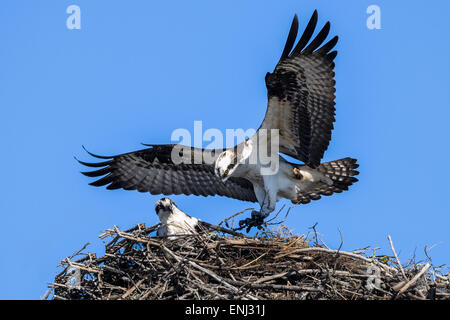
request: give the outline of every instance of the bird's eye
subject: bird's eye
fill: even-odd
[[[224,173],[225,176],[227,176],[229,172],[228,168]]]

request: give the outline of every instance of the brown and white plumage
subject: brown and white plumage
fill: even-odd
[[[330,29],[330,25],[328,21],[314,39],[307,45],[311,38],[317,23],[317,11],[315,11],[300,39],[294,47],[298,29],[298,18],[295,14],[286,44],[280,59],[273,72],[266,75],[266,84],[268,92],[268,105],[265,117],[260,129],[279,129],[280,143],[280,152],[302,161],[307,165],[313,168],[318,166],[329,143],[335,119],[335,98],[334,61],[337,51],[330,52],[338,41],[337,35],[324,44]]]
[[[171,199],[167,198],[162,198],[156,202],[155,210],[160,220],[160,225],[157,231],[157,236],[166,238],[169,240],[175,239],[179,236],[185,235],[192,234],[196,233],[200,222],[200,220],[196,218],[191,216],[179,209]]]
[[[109,157],[90,155],[105,160],[97,163],[79,162],[86,166],[99,169],[82,173],[86,176],[100,178],[90,184],[94,186],[105,186],[110,189],[136,190],[153,194],[179,194],[208,196],[219,195],[245,201],[258,202],[262,209],[254,214],[262,219],[275,209],[275,205],[279,198],[286,198],[295,203],[307,203],[311,200],[318,200],[321,196],[341,192],[358,180],[354,176],[358,174],[356,160],[351,158],[346,158],[321,164],[321,160],[329,144],[335,118],[335,100],[334,60],[338,51],[331,51],[339,41],[337,35],[325,43],[330,30],[329,22],[313,37],[318,18],[316,10],[297,43],[298,19],[295,14],[282,55],[273,72],[266,75],[265,79],[267,88],[268,102],[265,117],[256,135],[236,146],[225,150],[209,150],[185,147],[180,149],[191,150],[184,162],[174,162],[174,155],[187,156],[174,145],[151,145],[146,149]],[[304,165],[290,163],[276,153],[279,170],[270,174],[262,174],[263,162],[258,158],[257,163],[249,164],[247,160],[257,153],[260,145],[259,136],[265,137],[266,149],[275,140],[270,133],[272,129],[278,130],[279,136],[278,144],[279,152],[301,161]],[[212,161],[204,161],[203,157],[195,157],[205,152],[212,155]],[[195,162],[195,158],[203,160]]]
[[[358,179],[354,177],[360,173],[356,170],[354,170],[360,166],[355,162],[358,160],[351,158],[346,158],[338,160],[332,161],[320,164],[317,168],[318,171],[322,173],[327,177],[331,179],[332,183],[328,184],[323,182],[315,183],[311,188],[297,193],[297,199],[292,199],[293,204],[306,204],[313,200],[317,200],[321,199],[321,196],[330,196],[336,193],[340,193],[343,191],[348,190],[349,186],[358,181]]]
[[[184,150],[191,149],[192,163],[175,164],[171,156],[174,145],[154,145],[149,148],[137,151],[109,157],[101,156],[88,152],[92,156],[106,161],[94,163],[89,163],[77,160],[82,164],[89,167],[103,167],[100,169],[81,173],[89,177],[103,177],[91,183],[92,186],[105,186],[110,190],[122,188],[126,190],[137,190],[141,192],[148,192],[155,195],[160,194],[168,195],[177,194],[204,196],[210,196],[219,195],[245,201],[257,202],[252,185],[247,179],[236,177],[224,182],[214,173],[214,165],[203,162],[199,164],[194,163],[194,153],[203,152],[203,149],[185,147]],[[221,151],[217,151],[215,157],[219,156]]]

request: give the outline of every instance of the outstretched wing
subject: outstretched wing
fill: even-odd
[[[329,143],[333,126],[335,112],[334,61],[338,51],[331,51],[338,41],[337,35],[322,46],[328,35],[330,28],[329,21],[312,41],[306,46],[310,40],[317,23],[317,11],[315,11],[298,43],[292,51],[298,33],[298,19],[295,15],[283,53],[273,73],[267,73],[265,80],[268,92],[268,105],[265,117],[259,129],[279,129],[280,143],[280,152],[302,161],[307,165],[313,168],[318,166]]]
[[[230,177],[225,183],[214,174],[214,162],[198,156],[203,156],[205,151],[212,151],[207,154],[213,158],[218,156],[220,152],[213,150],[185,147],[176,150],[176,155],[186,156],[187,150],[191,153],[181,161],[175,161],[172,154],[176,145],[152,145],[150,148],[110,157],[100,156],[88,152],[91,156],[105,160],[104,162],[90,163],[77,160],[83,165],[94,168],[101,168],[94,171],[82,172],[87,177],[102,177],[91,183],[92,186],[106,186],[109,190],[122,188],[126,190],[136,190],[153,194],[162,194],[166,195],[179,194],[208,196],[219,195],[246,201],[257,202],[252,183],[246,179]]]

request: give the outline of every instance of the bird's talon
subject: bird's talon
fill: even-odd
[[[253,227],[257,227],[260,231],[263,227],[262,226],[264,223],[264,216],[263,216],[257,211],[253,211],[251,215],[251,218],[247,218],[239,221],[239,227],[242,228],[246,228],[246,232],[248,233],[251,229]]]

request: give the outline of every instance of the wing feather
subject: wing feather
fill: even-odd
[[[356,170],[359,166],[356,159],[349,158],[345,158],[329,162],[323,163],[316,169],[328,177],[332,180],[332,185],[322,182],[317,182],[305,190],[297,193],[297,200],[293,202],[304,204],[308,203],[312,200],[319,200],[323,196],[330,196],[335,193],[340,193],[346,190],[348,190],[351,185],[359,180],[355,177],[360,173]]]
[[[115,189],[136,190],[153,194],[179,194],[208,196],[219,195],[246,201],[257,202],[252,183],[244,178],[231,178],[224,182],[214,174],[214,164],[208,164],[203,161],[197,164],[192,161],[187,163],[173,163],[171,155],[175,145],[153,145],[149,148],[124,154],[108,157],[96,155],[87,151],[91,156],[101,159],[106,159],[107,161],[92,163],[76,160],[81,164],[88,167],[97,169],[93,171],[81,172],[86,176],[99,179],[89,184],[96,187],[104,186],[108,189]],[[192,148],[191,161],[195,155],[204,150]],[[220,154],[218,149],[215,156]],[[183,150],[190,149],[183,146]]]
[[[307,26],[296,46],[292,52],[291,56],[292,55],[296,56],[296,55],[300,54],[303,49],[307,44],[310,40],[314,32],[318,19],[318,15],[317,10],[315,10],[307,25]],[[298,28],[298,20],[296,24],[297,30]],[[296,17],[296,15],[295,14],[294,21]],[[294,25],[293,23],[292,28]]]
[[[296,15],[291,27],[286,45],[280,60],[273,72],[266,75],[266,84],[268,92],[268,105],[265,117],[260,129],[279,129],[280,143],[280,152],[302,161],[313,169],[319,165],[324,153],[328,147],[335,118],[335,95],[334,64],[333,60],[336,56],[337,51],[330,52],[338,42],[337,35],[324,44],[330,30],[330,25],[328,21],[309,44],[317,24],[317,11],[315,11],[297,44],[290,54],[286,52],[293,46],[292,36],[297,35],[298,22]]]

